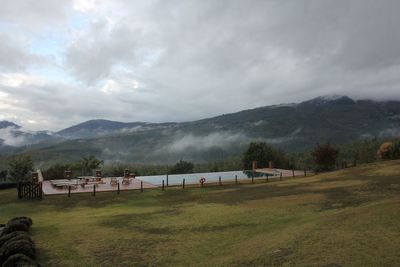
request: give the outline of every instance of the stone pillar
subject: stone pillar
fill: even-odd
[[[257,168],[257,161],[253,161],[252,164],[252,169],[254,172]]]
[[[72,176],[72,172],[69,170],[65,170],[64,173],[64,178],[66,179],[70,179]]]
[[[96,170],[95,172],[95,176],[98,177],[102,177],[102,170]]]
[[[37,172],[32,172],[31,174],[32,182],[34,183],[38,183],[39,181],[39,177]]]

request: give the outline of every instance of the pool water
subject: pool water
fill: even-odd
[[[251,175],[251,171],[229,171],[225,172],[217,172],[201,173],[179,174],[168,175],[168,185],[181,185],[185,178],[185,184],[198,184],[200,179],[200,178],[204,177],[206,179],[205,183],[212,182],[218,182],[220,176],[222,182],[227,181],[234,181],[236,175],[238,180],[248,179]],[[156,175],[154,176],[138,176],[137,178],[143,181],[156,185],[162,185],[163,179],[166,186],[167,184],[167,175]],[[255,175],[259,177],[259,172]]]

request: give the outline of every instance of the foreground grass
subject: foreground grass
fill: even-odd
[[[144,192],[98,193],[96,197],[90,195],[56,196],[33,202],[17,200],[15,190],[0,190],[0,223],[14,216],[26,215],[33,217],[32,235],[39,249],[39,261],[45,266],[220,266],[397,266],[400,260],[400,161],[393,161],[363,166],[306,178],[300,178],[279,182],[205,188],[154,190]]]

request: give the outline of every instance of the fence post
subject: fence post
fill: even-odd
[[[238,182],[237,179],[237,175],[235,175],[235,184],[239,183]]]
[[[185,178],[183,178],[182,187],[184,190],[185,186]]]
[[[166,185],[168,188],[169,184],[169,176],[167,172],[166,179]]]
[[[141,192],[143,192],[143,181],[141,181]]]
[[[254,172],[252,175],[252,183],[254,183]]]
[[[304,169],[304,177],[308,176],[307,175],[307,171],[308,170]]]
[[[295,173],[293,168],[292,171],[292,176],[295,177]]]
[[[117,193],[120,194],[120,183],[119,182],[117,183],[118,189]]]
[[[164,180],[162,180],[162,191],[164,191]]]
[[[221,186],[222,185],[221,180],[221,176],[219,176],[219,185]]]
[[[269,174],[267,172],[266,174],[266,182],[268,182],[268,178]]]
[[[71,186],[69,186],[68,189],[68,197],[72,196],[71,195]]]
[[[96,194],[96,184],[93,184],[93,196],[97,195]]]
[[[280,172],[280,180],[282,180],[282,172]]]
[[[43,195],[43,189],[42,188],[43,184],[41,181],[40,186],[40,199],[42,199]]]

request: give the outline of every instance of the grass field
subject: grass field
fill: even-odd
[[[0,222],[5,222],[11,217],[23,215],[31,216],[34,222],[31,232],[39,251],[39,261],[45,266],[340,266],[398,266],[400,262],[400,160],[373,164],[305,178],[299,178],[276,182],[204,188],[153,190],[142,193],[135,191],[125,191],[118,195],[114,193],[99,193],[94,197],[90,195],[53,196],[41,201],[28,202],[16,200],[16,190],[0,190]]]

